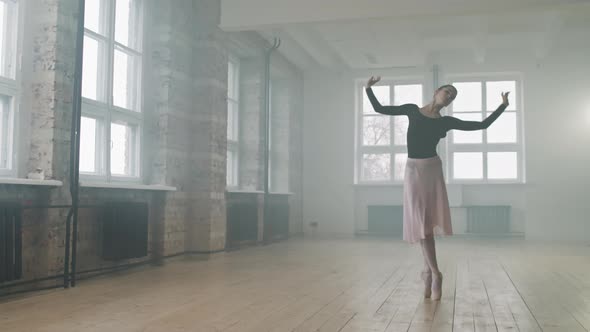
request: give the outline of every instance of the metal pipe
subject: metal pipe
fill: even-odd
[[[59,209],[72,208],[72,205],[24,205],[26,206],[21,206],[21,209],[25,210],[42,209]],[[103,207],[103,205],[97,204],[78,204],[79,209],[80,208],[92,208],[97,207],[95,208]]]
[[[438,65],[434,64],[432,69],[433,77],[433,93],[439,86],[439,72]]]
[[[271,100],[270,91],[270,65],[271,55],[274,50],[278,49],[281,43],[281,39],[275,38],[274,41],[273,46],[265,52],[265,78],[264,76],[265,84],[265,95],[264,102],[265,100],[264,115],[265,119],[264,136],[265,147],[264,150],[264,206],[263,218],[265,226],[268,222],[267,218],[269,213],[268,212],[269,208],[268,199],[270,190],[269,185],[269,176],[270,171],[269,167],[270,155],[270,126],[271,122],[270,115],[271,106],[270,104]],[[269,228],[264,227],[264,232]],[[267,238],[266,234],[264,234],[263,238]]]
[[[70,245],[71,223],[71,219],[73,214],[73,210],[74,209],[70,208],[66,220],[66,228],[65,251],[64,263],[63,286],[65,288],[69,288],[69,273],[70,251]]]
[[[86,279],[108,274],[114,272],[126,270],[144,265],[148,265],[154,261],[150,259],[144,261],[119,265],[115,266],[86,270],[77,272],[77,280]],[[8,289],[25,285],[54,280],[64,277],[64,274],[63,274],[37,279],[11,283],[2,285],[0,285],[0,290],[4,289]],[[37,291],[62,287],[61,285],[56,285],[42,288],[35,288],[7,293],[0,293],[0,297],[10,295]],[[218,251],[206,252],[189,252],[189,251],[171,255],[163,256],[162,259],[169,259],[187,255],[202,254],[208,254],[222,252],[225,250],[216,250]],[[84,274],[90,274],[95,272],[95,274],[88,276],[80,276]]]
[[[53,289],[60,288],[63,286],[59,285],[53,285],[55,286],[50,286],[37,288],[29,290],[23,290],[6,293],[0,293],[0,298],[3,297],[20,294],[36,291],[52,290]]]
[[[11,283],[2,285],[0,285],[0,291],[1,289],[5,289],[32,284],[42,282],[59,279],[63,277],[65,275],[62,274],[58,275],[47,277],[36,279],[18,282]]]
[[[73,106],[70,160],[70,190],[72,198],[71,219],[73,225],[71,261],[70,283],[73,288],[76,284],[76,270],[77,248],[78,214],[79,192],[79,166],[80,144],[81,109],[82,95],[82,80],[83,58],[85,0],[79,0],[79,3],[76,45],[76,55],[74,77]],[[69,224],[70,219],[68,219],[66,241],[66,247],[68,250],[69,238]],[[65,265],[69,262],[66,260]],[[68,273],[64,273],[66,277]]]

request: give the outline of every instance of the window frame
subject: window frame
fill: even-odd
[[[8,53],[0,57],[0,95],[7,98],[8,112],[5,116],[7,122],[6,133],[3,134],[4,138],[0,137],[0,149],[5,151],[0,156],[6,155],[6,167],[0,169],[0,177],[8,177],[13,178],[18,176],[18,149],[20,141],[17,132],[22,90],[21,88],[22,80],[21,66],[22,60],[23,9],[23,1],[18,1],[0,0],[6,7],[5,15],[3,19],[4,23],[2,41],[4,44],[0,48]],[[3,76],[5,70],[8,76]]]
[[[104,25],[104,35],[85,27],[84,35],[103,43],[104,48],[98,58],[99,63],[97,77],[97,100],[82,97],[82,117],[97,119],[95,150],[95,172],[84,172],[79,170],[80,178],[92,181],[103,182],[119,182],[140,183],[143,179],[143,133],[145,120],[144,95],[144,89],[146,82],[143,81],[145,45],[145,32],[144,25],[146,4],[144,0],[137,0],[137,33],[135,42],[129,42],[130,46],[124,45],[116,40],[116,0],[100,0],[103,13],[99,25]],[[125,165],[133,170],[128,175],[112,175],[111,154],[112,143],[111,136],[111,125],[124,123],[135,129],[135,140],[128,145],[132,150],[131,165]],[[133,109],[128,109],[115,105],[113,92],[115,73],[115,51],[120,51],[129,56],[133,57],[133,66],[127,71],[132,74],[132,85],[127,97],[132,99]],[[135,44],[137,49],[132,48]]]
[[[506,110],[501,116],[507,113],[515,113],[516,119],[516,143],[487,143],[487,130],[482,130],[482,143],[454,143],[454,137],[456,130],[451,130],[448,134],[445,144],[445,149],[447,174],[446,178],[447,184],[526,184],[525,163],[524,119],[523,94],[523,78],[521,73],[478,73],[476,74],[453,74],[445,75],[445,82],[452,84],[462,82],[477,82],[481,83],[482,102],[482,120],[486,118],[493,110],[487,110],[487,94],[486,83],[500,81],[515,81],[515,93],[514,102],[515,110]],[[517,157],[517,175],[516,179],[488,179],[488,154],[495,152],[515,152]],[[478,179],[469,179],[455,178],[454,173],[454,152],[475,152],[482,153],[482,171],[483,177]],[[448,111],[448,115],[453,116],[456,114],[453,110],[451,103]],[[498,105],[499,106],[501,102],[501,97],[497,95]]]
[[[240,127],[241,119],[240,108],[240,59],[232,55],[228,55],[228,83],[227,106],[227,115],[229,120],[230,113],[230,112],[235,111],[233,115],[233,128],[229,128],[229,121],[227,123],[227,155],[231,153],[233,157],[231,165],[226,165],[226,187],[228,188],[235,189],[239,187],[239,172],[240,150],[240,136],[241,132]],[[233,66],[234,74],[232,83],[229,79],[229,71],[230,66]],[[234,96],[230,96],[230,83],[234,92]],[[234,181],[230,184],[229,177],[231,171],[231,176]],[[230,104],[232,104],[236,108],[231,109]],[[225,163],[229,163],[229,158],[227,158]],[[232,130],[232,135],[233,139],[229,137]]]
[[[367,115],[372,116],[380,116],[372,114],[365,114],[363,108],[363,100],[365,91],[366,81],[357,78],[355,86],[356,105],[355,124],[355,169],[354,182],[358,185],[404,185],[403,174],[401,179],[396,179],[395,164],[395,154],[405,154],[407,158],[407,144],[399,145],[395,144],[395,116],[381,115],[389,118],[390,140],[389,145],[367,146],[364,145],[363,127],[364,119]],[[371,154],[388,154],[390,159],[389,167],[390,175],[390,180],[367,180],[362,178],[362,169],[363,155],[368,153]],[[422,85],[422,98],[420,108],[424,103],[427,85],[423,76],[410,76],[408,77],[383,77],[376,86],[383,86],[385,85],[390,87],[390,104],[395,105],[395,86],[408,85]]]
[[[273,160],[276,158],[273,137],[274,124],[273,119],[273,103],[275,99],[273,95],[275,83],[275,78],[271,75],[268,82],[268,94],[267,98],[268,106],[268,114],[266,114],[268,123],[268,130],[267,135],[268,141],[264,144],[266,144],[268,165],[268,171],[267,175],[268,187],[269,192],[274,192],[274,181],[276,173]]]

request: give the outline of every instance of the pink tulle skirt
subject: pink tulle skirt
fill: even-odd
[[[442,162],[439,156],[429,158],[421,159],[408,158],[405,171],[404,186],[403,221],[403,239],[410,243],[414,243],[431,235],[453,235],[449,205],[445,181],[442,168]]]

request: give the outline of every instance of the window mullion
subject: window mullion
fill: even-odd
[[[390,138],[389,142],[390,158],[389,169],[390,167],[390,177],[389,181],[394,181],[395,179],[395,136],[394,127],[395,125],[394,116],[389,116],[389,132]],[[389,85],[390,91],[390,104],[394,105],[395,97],[395,87],[394,83]]]
[[[96,40],[103,42],[107,42],[108,40],[108,36],[103,35],[87,28],[84,29],[84,34],[89,37]]]
[[[113,41],[114,47],[120,51],[126,53],[126,54],[139,57],[143,54],[139,51],[129,47],[114,40]]]
[[[107,59],[107,64],[108,68],[107,73],[107,101],[108,107],[105,118],[106,122],[105,124],[106,142],[106,171],[107,181],[110,182],[112,177],[111,170],[111,158],[112,146],[111,129],[113,101],[113,89],[114,81],[113,83],[114,71],[114,52],[115,18],[115,0],[107,0],[108,3],[107,8],[108,13],[107,16],[107,31],[108,37],[107,48],[108,52]]]
[[[131,122],[133,122],[139,124],[141,123],[143,118],[141,113],[113,106],[110,110],[112,114],[112,118],[116,118]]]
[[[18,24],[18,11],[19,13],[18,4],[11,4],[7,3],[8,10],[7,13],[12,17],[5,19],[6,25],[5,30],[9,36],[7,40],[10,44],[17,47],[8,47],[9,53],[7,57],[8,72],[10,76],[15,78],[16,81],[17,77],[17,65],[16,67],[18,48],[19,48],[18,41]],[[8,22],[13,23],[12,26],[8,26]]]

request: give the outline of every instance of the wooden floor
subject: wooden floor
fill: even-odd
[[[107,331],[112,332],[135,331],[410,331],[590,331],[590,247],[535,244],[513,239],[505,240],[450,238],[438,242],[440,264],[444,275],[443,297],[440,303],[423,299],[419,273],[423,262],[418,247],[405,244],[398,240],[365,238],[340,240],[296,239],[281,243],[215,255],[206,261],[198,256],[167,261],[164,267],[149,267],[119,275],[83,281],[75,289],[61,290],[0,302],[0,332],[33,331]]]

